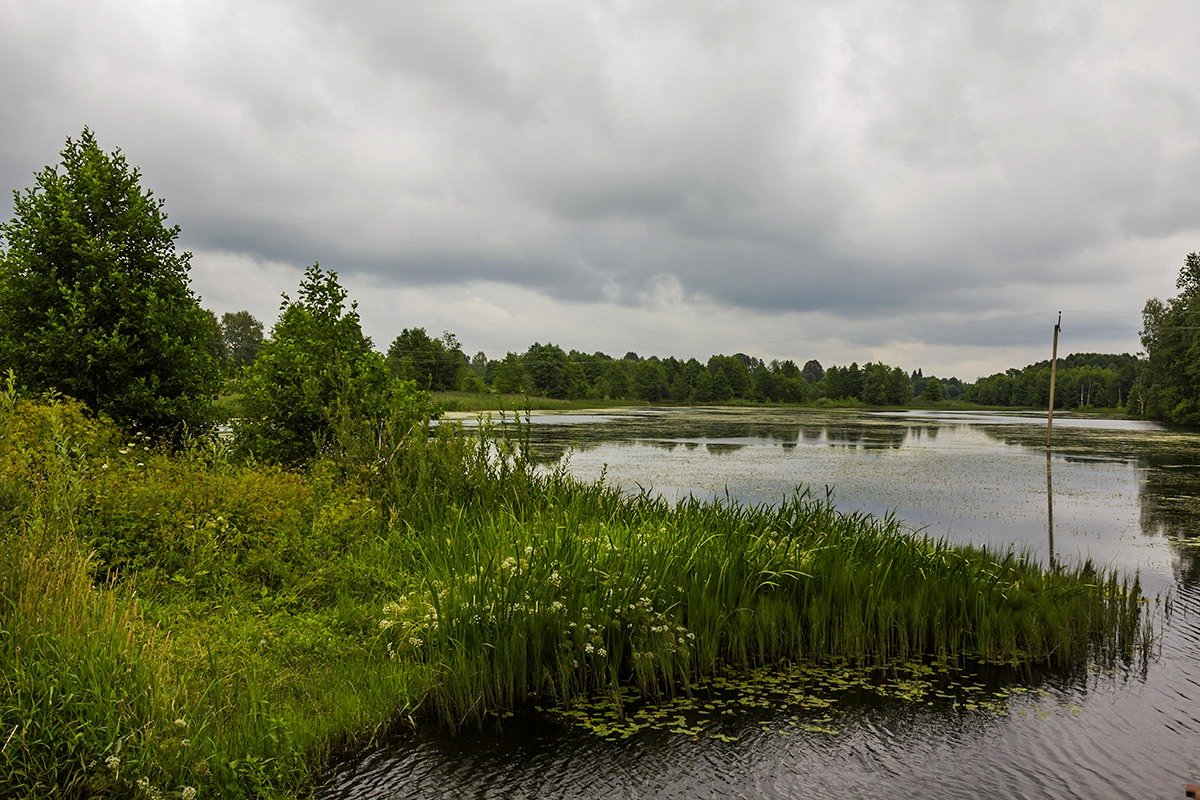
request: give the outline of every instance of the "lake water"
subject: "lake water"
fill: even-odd
[[[499,730],[457,736],[407,733],[334,766],[319,798],[614,797],[891,797],[1120,798],[1183,797],[1184,784],[1200,780],[1200,436],[1148,423],[1056,417],[1052,455],[1047,459],[1043,416],[983,413],[871,413],[796,410],[688,409],[533,415],[533,442],[543,461],[565,461],[574,475],[676,500],[689,495],[773,504],[803,486],[846,510],[894,514],[914,529],[955,541],[1021,551],[1041,561],[1091,559],[1141,577],[1144,589],[1170,603],[1156,655],[1149,662],[1055,674],[968,676],[931,689],[917,701],[880,696],[836,681],[823,689],[833,704],[816,712],[788,705],[788,675],[774,675],[756,702],[733,705],[696,723],[702,734],[686,735],[651,728],[617,740],[596,738],[561,716],[530,711],[505,720]],[[974,700],[1004,683],[989,706]]]

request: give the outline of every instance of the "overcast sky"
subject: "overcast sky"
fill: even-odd
[[[539,340],[587,351],[687,357],[722,352],[843,364],[876,360],[967,379],[1048,357],[1054,311],[1064,310],[1062,351],[1137,351],[1140,307],[1149,296],[1170,297],[1183,257],[1200,246],[1200,2],[1172,2],[564,2],[63,2],[0,2],[0,188],[24,188],[86,124],[106,149],[121,148],[160,198],[193,256],[193,285],[216,313],[247,308],[271,325],[283,292],[294,292],[303,268],[315,261],[338,272],[358,303],[366,331],[383,350],[405,326],[455,332],[466,350],[496,357]]]

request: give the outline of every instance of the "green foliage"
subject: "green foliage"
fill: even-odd
[[[521,394],[501,394],[494,392],[475,392],[457,391],[431,393],[430,398],[434,406],[444,412],[462,412],[499,411],[509,413],[519,413],[536,410],[575,410],[597,408],[627,407],[638,403],[627,400],[585,398],[573,399],[557,399]]]
[[[403,329],[392,343],[387,354],[387,365],[392,374],[400,379],[412,381],[419,387],[427,390],[446,391],[458,389],[469,362],[463,353],[456,337],[451,332],[445,332],[441,339],[432,339],[423,328]]]
[[[518,353],[508,353],[503,360],[495,364],[493,382],[493,388],[496,392],[504,394],[516,394],[527,393],[532,390],[532,384],[523,359]]]
[[[247,310],[222,314],[220,325],[220,331],[224,356],[229,369],[236,373],[253,363],[263,343],[263,324]]]
[[[1117,408],[1127,401],[1133,388],[1139,365],[1138,358],[1128,354],[1075,353],[1060,359],[1056,375],[1055,408],[1069,409],[1095,407]],[[1045,408],[1049,400],[1050,365],[1048,360],[1032,364],[1022,369],[1013,369],[982,378],[965,388],[962,396],[965,401],[986,405]]]
[[[847,367],[831,367],[828,373],[815,359],[806,363],[803,370],[791,359],[764,361],[743,353],[712,355],[705,364],[692,359],[643,357],[631,351],[618,360],[604,353],[564,352],[558,345],[535,343],[524,354],[508,353],[503,360],[491,361],[481,352],[471,359],[469,369],[460,370],[459,389],[482,393],[489,390],[503,394],[530,394],[562,400],[622,400],[655,403],[803,404],[821,397],[884,405],[905,405],[924,384],[917,371],[911,382],[899,368],[877,365],[877,380],[871,387],[872,400],[864,400],[865,370],[854,364]],[[955,377],[942,382],[947,397],[957,397],[962,391],[962,382]],[[492,402],[483,397],[470,405],[491,408]],[[437,342],[424,337],[427,345],[436,346]],[[469,375],[470,387],[463,377]]]
[[[1180,294],[1166,302],[1156,299],[1148,300],[1143,310],[1142,344],[1147,355],[1145,370],[1137,388],[1137,414],[1188,425],[1200,424],[1200,252],[1193,252],[1186,257],[1177,282]]]
[[[155,729],[157,653],[140,634],[146,630],[139,613],[125,592],[95,591],[90,578],[91,566],[85,552],[42,533],[0,539],[0,650],[0,725],[7,739],[0,751],[0,797],[132,797],[140,777],[158,786],[163,772],[176,772],[186,760],[186,753],[170,730]],[[152,746],[156,733],[162,736],[160,748]]]
[[[421,412],[415,410],[421,399],[409,383],[392,378],[382,356],[372,349],[370,340],[363,335],[355,304],[346,305],[347,294],[333,272],[326,272],[315,264],[306,271],[295,302],[285,296],[279,318],[253,365],[249,367],[240,383],[245,416],[237,425],[238,446],[258,457],[285,464],[299,464],[336,449],[335,433],[357,425],[357,436],[367,436],[397,425],[405,427]]]
[[[899,381],[894,378],[893,369],[881,362],[867,364],[863,371],[863,386],[861,400],[870,405],[899,405],[906,402],[909,385],[907,377],[899,369]]]
[[[179,227],[168,226],[162,202],[140,186],[140,170],[130,167],[121,152],[105,153],[87,128],[76,141],[68,138],[58,167],[47,167],[36,175],[36,187],[14,194],[13,218],[0,228],[7,249],[0,254],[0,369],[13,369],[22,383],[35,391],[56,390],[78,399],[123,424],[159,435],[177,434],[182,426],[198,427],[206,421],[207,406],[216,391],[218,370],[210,318],[198,305],[189,285],[190,254],[175,250]]]
[[[524,355],[523,362],[529,378],[531,392],[553,398],[565,398],[571,395],[572,383],[572,372],[569,367],[570,363],[565,352],[555,344],[541,344],[535,342]]]
[[[616,692],[629,683],[659,698],[727,664],[742,668],[780,659],[844,658],[873,664],[924,656],[1069,663],[1105,647],[1112,654],[1133,643],[1139,617],[1136,585],[1122,586],[1086,565],[1074,571],[1045,572],[1024,560],[905,535],[893,521],[837,514],[828,504],[799,496],[775,509],[686,501],[675,508],[644,496],[631,501],[604,487],[581,487],[561,478],[549,478],[534,487],[536,496],[500,496],[496,515],[447,517],[421,545],[421,579],[383,609],[385,626],[396,653],[445,670],[448,677],[433,687],[430,700],[440,716],[458,724],[475,718],[486,708],[515,706],[537,697],[562,702],[581,695]]]
[[[945,398],[945,392],[941,381],[936,376],[928,376],[925,381],[921,395],[921,399],[927,402],[932,403],[942,402]]]

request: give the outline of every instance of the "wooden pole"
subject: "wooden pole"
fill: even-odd
[[[1047,517],[1049,557],[1049,563],[1052,569],[1055,565],[1054,528],[1053,511],[1052,461],[1052,454],[1048,449],[1046,452],[1046,479],[1048,511]]]
[[[1050,450],[1052,438],[1053,413],[1054,409],[1057,353],[1059,335],[1061,328],[1061,310],[1058,315],[1058,320],[1054,326],[1049,393],[1049,402],[1047,422],[1047,427],[1046,448]]]

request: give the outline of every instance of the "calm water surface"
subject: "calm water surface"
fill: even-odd
[[[1143,422],[1056,418],[1054,454],[1045,457],[1043,417],[984,413],[869,413],[704,409],[534,416],[534,442],[541,457],[553,464],[564,458],[573,474],[667,497],[728,497],[747,503],[776,503],[803,485],[848,511],[889,512],[929,535],[1067,561],[1088,558],[1140,576],[1147,591],[1173,601],[1157,656],[1148,663],[1015,678],[1029,690],[1006,701],[1006,715],[970,711],[958,700],[918,703],[845,695],[836,709],[837,735],[795,728],[794,711],[742,708],[720,720],[721,739],[650,730],[616,742],[599,739],[549,715],[531,712],[504,721],[501,730],[469,735],[405,734],[335,766],[319,798],[613,798],[837,797],[1182,798],[1184,783],[1200,781],[1200,458],[1200,436]]]

